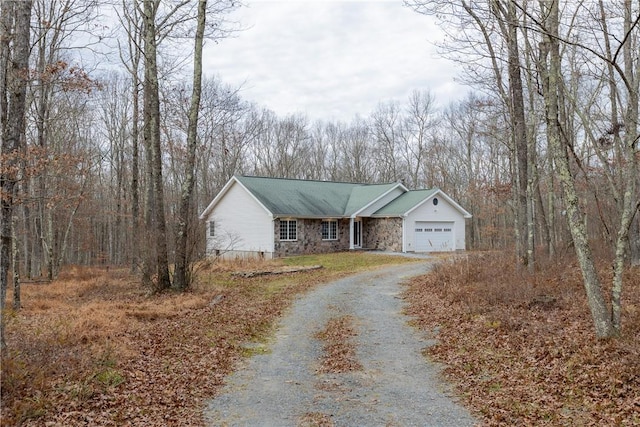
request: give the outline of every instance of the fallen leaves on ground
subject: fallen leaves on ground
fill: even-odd
[[[307,413],[302,416],[298,423],[298,427],[333,427],[335,425],[329,416],[321,413],[314,412],[312,413]]]
[[[8,351],[2,355],[1,400],[0,425],[71,426],[89,425],[112,426],[141,426],[204,425],[202,414],[204,402],[219,393],[225,378],[247,353],[246,342],[262,342],[271,334],[273,325],[297,295],[314,286],[372,266],[404,262],[398,258],[359,253],[347,254],[341,253],[268,261],[243,261],[232,263],[204,264],[198,267],[197,283],[190,292],[153,295],[125,270],[68,266],[53,283],[23,285],[22,299],[23,309],[18,312],[6,312]],[[324,269],[267,277],[244,278],[231,276],[233,271],[278,268],[289,266],[322,264]]]
[[[433,272],[412,282],[404,295],[410,305],[409,312],[423,330],[437,338],[437,344],[426,351],[429,356],[445,365],[443,374],[455,384],[464,401],[490,426],[538,426],[542,425],[619,426],[640,425],[640,286],[640,272],[638,267],[629,271],[625,278],[623,309],[623,333],[620,338],[603,341],[596,339],[578,268],[573,260],[563,260],[544,266],[533,276],[516,270],[508,256],[494,253],[471,255],[437,266]],[[610,277],[603,277],[605,283],[611,283]]]
[[[318,333],[316,337],[323,341],[323,355],[320,362],[319,373],[343,373],[361,370],[362,366],[357,359],[355,352],[355,345],[351,339],[357,335],[353,317],[348,315],[338,317],[334,317],[329,320],[324,330]]]
[[[138,291],[140,286],[127,280],[93,279],[93,285],[75,281],[58,281],[47,289],[27,290],[23,312],[9,322],[9,353],[3,360],[3,425],[201,425],[201,406],[204,399],[215,394],[239,357],[241,340],[249,340],[265,330],[273,318],[277,317],[287,301],[296,291],[295,287],[261,300],[255,300],[252,289],[256,284],[249,282],[239,283],[237,287],[181,295],[173,294],[151,295]],[[38,308],[40,299],[34,293],[49,293],[57,288],[66,288],[59,293],[69,298],[53,300],[46,309]],[[218,293],[224,291],[224,298],[216,304],[208,304]],[[93,287],[91,295],[83,292],[82,287]],[[32,300],[35,306],[33,310],[28,306]]]

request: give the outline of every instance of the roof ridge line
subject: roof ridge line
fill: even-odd
[[[327,183],[346,184],[367,186],[382,185],[387,185],[400,184],[400,182],[369,183],[356,182],[340,181],[313,179],[288,178],[282,177],[254,176],[256,175],[235,175],[236,177],[241,178],[256,178],[263,179],[282,180],[291,181],[312,182]]]

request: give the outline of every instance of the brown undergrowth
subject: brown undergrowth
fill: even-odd
[[[331,318],[324,329],[317,334],[317,338],[323,340],[323,355],[320,362],[319,373],[343,373],[361,370],[362,366],[357,359],[355,352],[355,345],[350,338],[357,336],[353,317],[347,315]]]
[[[272,332],[272,326],[296,295],[316,285],[371,266],[402,262],[398,257],[384,257],[362,254],[335,254],[263,263],[259,266],[324,264],[325,269],[270,277],[243,278],[232,276],[231,271],[257,268],[257,264],[248,262],[204,265],[199,269],[197,283],[191,291],[181,294],[169,293],[153,295],[124,270],[70,267],[54,283],[23,285],[22,311],[7,313],[7,338],[9,349],[2,357],[1,425],[95,425],[108,426],[143,425],[147,426],[202,425],[202,402],[219,392],[225,377],[246,353],[245,342],[263,340]]]
[[[420,327],[436,336],[438,344],[427,350],[429,356],[445,364],[444,375],[455,384],[466,402],[482,419],[485,426],[537,426],[541,425],[566,426],[623,426],[640,425],[640,282],[640,268],[628,270],[625,279],[622,337],[606,341],[596,341],[578,266],[573,259],[564,259],[542,266],[534,276],[517,271],[507,255],[493,254],[471,254],[437,266],[429,275],[413,280],[404,295],[410,304],[409,313]],[[603,277],[605,283],[611,283],[611,277]]]

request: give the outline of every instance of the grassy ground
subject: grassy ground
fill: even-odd
[[[203,401],[215,395],[238,360],[257,350],[245,346],[245,342],[260,342],[271,334],[274,323],[297,295],[315,286],[351,273],[383,265],[411,261],[403,258],[362,253],[337,254],[297,257],[268,262],[204,265],[199,269],[197,283],[189,293],[152,295],[124,270],[106,270],[70,267],[52,284],[23,285],[23,310],[7,314],[9,351],[2,356],[1,425],[146,425],[202,425],[201,412]],[[271,267],[322,264],[322,270],[249,278],[234,276],[233,271],[262,270]]]
[[[408,288],[405,296],[410,303],[410,314],[416,317],[416,324],[430,334],[437,336],[438,344],[427,351],[428,356],[444,364],[444,374],[455,384],[467,405],[489,426],[625,426],[640,425],[640,268],[629,270],[625,278],[623,324],[623,333],[620,338],[607,341],[596,341],[578,267],[573,259],[563,259],[541,266],[534,277],[515,270],[510,257],[503,253],[472,255],[442,264],[427,276],[414,280]],[[611,283],[610,270],[602,267],[604,283]]]

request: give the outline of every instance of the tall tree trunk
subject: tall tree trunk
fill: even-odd
[[[548,253],[551,260],[554,256],[555,257],[557,251],[556,247],[558,240],[558,233],[556,225],[556,204],[555,181],[551,175],[550,183],[550,187],[548,195],[548,206],[549,218],[548,225],[550,238],[549,240]],[[555,164],[551,159],[550,166],[550,171],[553,175],[555,172]]]
[[[139,243],[139,239],[142,235],[139,230],[140,210],[139,177],[139,92],[139,80],[138,82],[137,71],[132,81],[133,97],[132,130],[131,134],[132,150],[131,179],[132,203],[131,211],[132,219],[131,226],[132,230],[131,249],[131,272],[136,271],[140,262],[139,253],[140,248]]]
[[[640,211],[636,208],[635,216],[630,229],[630,264],[633,266],[640,266]],[[636,186],[640,187],[639,179],[637,178],[636,182]]]
[[[528,241],[530,234],[533,243],[533,218],[530,210],[532,195],[528,188],[529,181],[528,150],[529,146],[526,126],[525,113],[524,94],[522,81],[518,40],[518,19],[516,13],[516,5],[512,2],[507,2],[506,11],[502,11],[507,24],[506,37],[508,45],[508,70],[511,107],[511,120],[513,140],[515,150],[516,162],[515,170],[517,187],[516,194],[516,223],[518,240],[517,244],[519,260],[525,265],[533,265],[533,251],[529,249]]]
[[[480,29],[492,63],[492,70],[496,79],[496,87],[501,98],[509,109],[511,133],[511,169],[515,183],[512,195],[515,206],[514,230],[515,234],[518,262],[525,265],[533,264],[533,252],[527,253],[528,232],[527,207],[529,200],[527,189],[529,171],[527,162],[528,158],[528,140],[525,116],[524,92],[522,80],[518,36],[519,25],[516,6],[512,1],[489,1],[491,11],[500,29],[500,35],[506,44],[507,48],[507,56],[508,92],[504,89],[502,74],[502,67],[499,63],[499,57],[495,49],[488,23],[479,16],[472,4],[462,1],[462,7],[471,16]]]
[[[0,115],[2,119],[2,154],[6,160],[0,169],[0,239],[0,348],[6,348],[4,329],[4,313],[8,280],[8,274],[11,262],[12,238],[12,219],[15,202],[14,197],[20,158],[25,140],[25,122],[26,92],[28,73],[30,22],[32,2],[28,0],[11,1],[7,0],[0,5],[0,38],[2,44],[0,62],[5,68],[2,72],[3,81],[0,81],[0,96],[2,108]],[[12,52],[9,46],[9,39],[12,32]]]
[[[195,175],[197,140],[197,129],[202,88],[202,55],[204,31],[206,22],[206,0],[200,0],[198,7],[197,29],[195,39],[194,66],[193,85],[187,133],[187,161],[185,173],[186,177],[182,190],[178,223],[178,231],[176,253],[176,264],[174,280],[174,287],[180,290],[184,290],[190,285],[191,279],[190,271],[191,257],[189,245],[190,231],[192,220],[193,193],[195,181]]]
[[[127,29],[128,41],[128,57],[122,60],[131,76],[132,106],[131,141],[132,148],[131,171],[131,239],[130,243],[131,259],[131,272],[137,271],[143,261],[140,256],[140,241],[144,234],[140,229],[140,129],[140,81],[139,74],[141,54],[140,48],[142,36],[141,32],[136,30],[140,25],[139,7],[135,3],[128,13],[129,4],[127,0],[122,0],[124,15],[121,21]]]
[[[622,169],[622,181],[623,185],[622,198],[622,209],[616,242],[612,296],[612,325],[618,334],[621,330],[621,298],[623,286],[623,275],[630,242],[629,235],[634,217],[637,213],[639,205],[639,199],[637,187],[638,173],[638,161],[635,147],[639,142],[638,127],[640,94],[639,96],[640,80],[637,69],[634,70],[634,62],[637,63],[637,47],[627,38],[623,48],[624,71],[627,93],[627,102],[624,120],[625,136],[622,142],[621,156],[623,156]],[[626,1],[624,9],[624,33],[629,34],[632,30],[633,23],[636,18],[632,9],[632,1]]]
[[[139,75],[141,60],[141,48],[143,37],[143,33],[141,29],[144,25],[141,16],[140,6],[138,0],[132,4],[127,0],[122,0],[122,9],[123,13],[119,20],[126,31],[128,39],[126,56],[121,51],[121,61],[131,76],[132,116],[130,137],[132,150],[131,169],[131,237],[128,248],[131,252],[131,272],[141,271],[143,283],[149,284],[151,276],[148,260],[140,253],[142,249],[140,242],[148,237],[147,234],[148,221],[145,228],[141,228],[140,202],[141,198],[140,181],[140,104],[141,84]],[[144,149],[149,153],[147,145],[150,139],[145,131],[144,136]]]
[[[20,256],[19,247],[19,242],[16,235],[16,226],[15,215],[12,224],[12,247],[13,283],[13,309],[18,311],[21,307],[21,294],[19,260]]]
[[[536,160],[535,151],[535,145],[533,135],[530,136],[527,151],[527,163],[526,210],[527,232],[527,246],[526,250],[527,254],[526,261],[528,272],[532,275],[535,271],[535,222],[536,218],[535,211],[535,186],[538,185],[535,179],[537,175],[537,169],[535,164]]]
[[[145,125],[149,130],[148,136],[150,137],[152,182],[154,201],[153,232],[156,244],[156,281],[155,285],[157,292],[170,288],[171,284],[169,272],[166,225],[164,206],[164,195],[162,165],[162,154],[160,132],[160,109],[157,54],[157,40],[155,19],[157,10],[156,9],[157,4],[151,0],[144,0],[144,42],[145,76],[144,88],[145,92]]]
[[[49,281],[53,280],[55,276],[54,271],[55,268],[54,263],[55,255],[55,251],[54,247],[56,243],[55,240],[55,236],[53,216],[51,209],[44,209],[44,213],[46,220],[46,231],[43,235],[43,241],[46,255],[47,263],[47,277]]]
[[[544,41],[541,45],[541,63],[540,70],[542,75],[546,112],[547,136],[550,148],[553,153],[558,177],[563,189],[568,222],[579,264],[581,269],[588,302],[596,332],[597,338],[609,338],[615,333],[604,298],[601,283],[595,265],[576,191],[574,178],[571,172],[567,148],[561,139],[561,124],[559,120],[559,100],[558,89],[561,84],[561,69],[558,36],[559,16],[558,2],[547,3],[540,1],[543,15],[546,16],[547,30]]]
[[[142,283],[146,285],[152,285],[152,279],[156,256],[156,247],[151,243],[155,240],[153,232],[154,226],[155,197],[153,189],[153,185],[151,135],[151,129],[147,124],[151,122],[148,116],[150,112],[147,106],[148,102],[149,93],[143,85],[143,143],[145,155],[144,173],[145,181],[144,227],[143,234],[144,242],[147,242],[141,254],[142,262]]]
[[[52,272],[52,257],[51,255],[53,243],[50,217],[52,211],[47,208],[47,201],[48,197],[47,188],[47,177],[48,171],[45,163],[37,178],[37,188],[39,193],[37,197],[38,226],[36,231],[41,247],[40,253],[41,257],[40,263],[46,265],[49,277],[51,280]],[[37,136],[38,146],[42,151],[43,155],[48,156],[48,152],[45,121],[46,110],[48,109],[48,98],[49,91],[46,89],[47,85],[41,80],[38,89],[39,94],[36,102],[37,106],[36,111],[35,125]],[[43,75],[46,62],[43,58],[45,53],[41,53],[38,65],[39,73]],[[41,47],[41,52],[45,49]]]
[[[34,242],[31,209],[28,204],[24,204],[22,211],[23,233],[22,237],[23,239],[23,263],[25,276],[29,279],[33,276],[33,264],[32,262]],[[25,177],[22,183],[22,191],[25,196],[29,197],[30,188],[29,183],[29,179]],[[23,161],[22,167],[24,171],[25,164]]]

